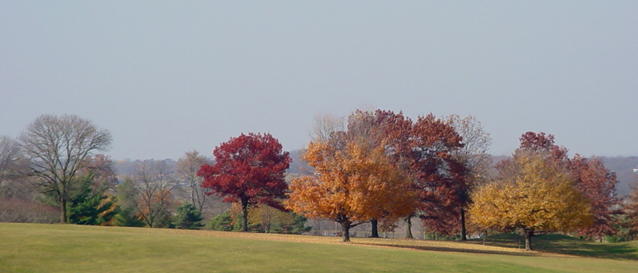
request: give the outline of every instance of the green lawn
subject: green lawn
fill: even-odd
[[[467,243],[374,239],[356,239],[350,244],[339,243],[337,238],[286,235],[250,234],[203,231],[187,231],[160,229],[32,224],[14,224],[0,223],[0,272],[638,272],[638,261],[634,259],[637,245],[633,243],[618,244],[630,249],[633,254],[611,255],[614,259],[585,256],[573,256],[536,252],[525,252],[520,250],[494,246],[482,246],[476,243]],[[615,244],[604,244],[613,247],[597,251],[613,251]]]
[[[568,236],[557,234],[550,234],[548,235],[542,235],[533,237],[533,244],[534,248],[540,251],[546,252],[566,254],[590,257],[618,259],[638,260],[638,241],[615,243],[601,243],[581,240]],[[500,234],[488,237],[487,245],[515,248],[523,246],[523,242],[519,235],[512,234]],[[482,244],[482,241],[475,241],[475,243]]]

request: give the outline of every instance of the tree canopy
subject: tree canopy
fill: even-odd
[[[406,175],[396,168],[384,152],[383,147],[372,147],[353,142],[339,143],[339,139],[333,139],[333,143],[319,142],[310,143],[304,157],[315,170],[317,176],[306,176],[295,178],[290,185],[291,191],[287,204],[289,208],[298,213],[308,217],[319,217],[332,219],[342,225],[343,241],[349,241],[349,229],[370,219],[386,217],[395,215],[405,215],[414,209],[415,196],[412,191],[410,181]]]
[[[198,172],[198,176],[205,178],[201,186],[209,190],[206,194],[215,194],[225,197],[224,202],[240,202],[243,210],[243,230],[248,232],[248,205],[262,203],[281,208],[276,199],[284,197],[288,187],[284,179],[285,171],[289,166],[291,160],[288,153],[283,151],[280,142],[269,134],[252,134],[243,134],[228,141],[215,148],[213,152],[215,163],[211,165],[207,164],[203,165]]]
[[[500,174],[497,180],[476,190],[472,195],[473,202],[469,210],[472,222],[483,228],[501,230],[511,230],[520,229],[525,233],[526,243],[526,249],[532,249],[531,238],[535,232],[572,231],[590,225],[592,221],[591,208],[589,201],[574,187],[574,181],[568,170],[551,160],[546,160],[549,155],[519,151],[514,155],[513,159],[500,167]]]

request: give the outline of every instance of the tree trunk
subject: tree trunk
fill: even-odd
[[[350,228],[350,223],[349,221],[345,221],[340,223],[342,228],[342,234],[343,242],[349,242],[350,240],[350,236],[349,232]]]
[[[465,212],[464,208],[461,208],[460,218],[461,230],[460,236],[461,236],[460,240],[462,241],[466,241],[467,239],[466,229],[465,220]]]
[[[526,229],[525,231],[524,229],[525,237],[525,249],[528,250],[532,250],[532,236],[534,235],[534,231],[530,229]]]
[[[60,212],[60,223],[67,223],[67,202],[65,198],[61,198],[60,203],[61,201]]]
[[[193,180],[191,180],[191,199],[193,206],[195,206],[200,212],[201,214],[201,206],[199,206],[199,203],[196,197],[196,192],[194,187],[195,187]]]
[[[247,199],[243,199],[241,200],[242,210],[242,231],[247,232],[248,232],[248,201]]]
[[[378,229],[378,220],[376,219],[372,219],[370,220],[371,226],[371,238],[379,238]]]
[[[407,225],[406,230],[406,234],[405,238],[408,239],[412,239],[414,238],[412,233],[411,228],[412,225],[411,220],[412,216],[408,216],[405,220],[405,221]]]

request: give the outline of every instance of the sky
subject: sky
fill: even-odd
[[[431,112],[439,116],[454,114],[475,116],[492,136],[491,154],[510,154],[517,145],[519,136],[526,131],[544,131],[556,135],[558,144],[583,155],[638,155],[638,1],[255,1],[0,1],[0,135],[16,137],[40,114],[75,114],[94,122],[98,127],[110,130],[114,141],[108,153],[115,159],[175,158],[192,149],[207,154],[220,143],[243,132],[267,132],[279,139],[288,151],[306,146],[315,116],[322,115],[344,116],[357,108],[401,111],[414,118]]]

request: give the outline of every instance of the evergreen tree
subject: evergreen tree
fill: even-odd
[[[202,218],[200,211],[192,204],[186,204],[181,206],[177,210],[177,215],[175,221],[175,227],[182,229],[200,229],[203,225],[201,224]]]
[[[135,215],[135,210],[130,208],[123,208],[125,209],[120,209],[118,213],[115,215],[114,220],[115,220],[114,224],[119,226],[138,227],[142,227],[146,224],[140,220],[138,216]]]
[[[88,175],[82,179],[78,192],[71,198],[69,218],[71,223],[86,225],[99,225],[107,223],[118,213],[118,209],[114,202],[114,198],[105,194],[105,189],[93,189],[93,175]]]
[[[118,213],[115,217],[115,225],[121,226],[140,227],[145,226],[144,222],[138,217],[137,200],[138,192],[136,191],[134,183],[131,179],[125,179],[122,183],[117,186],[117,203],[120,209]]]

